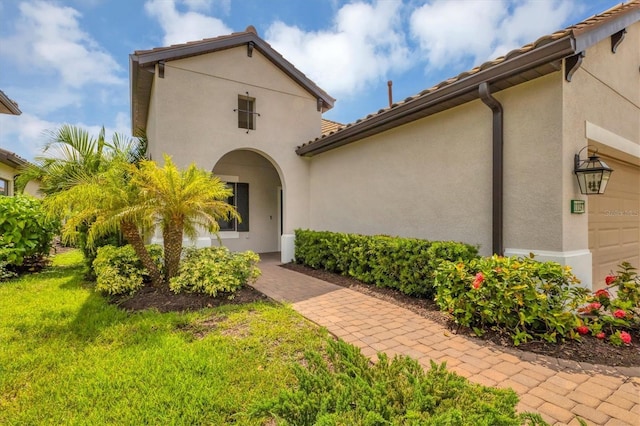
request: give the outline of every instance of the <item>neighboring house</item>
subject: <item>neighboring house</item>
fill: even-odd
[[[419,237],[434,240],[457,240],[479,245],[482,254],[536,254],[539,260],[554,260],[571,266],[586,286],[601,287],[604,276],[624,259],[640,267],[640,0],[615,7],[576,25],[547,36],[346,126],[322,120],[321,116],[335,101],[278,54],[249,27],[245,32],[169,47],[137,52],[131,55],[132,129],[146,129],[152,158],[159,159],[166,151],[182,167],[192,162],[213,172],[232,185],[236,194],[233,200],[246,222],[224,224],[223,242],[233,250],[280,251],[285,262],[293,256],[293,231],[297,228]],[[604,195],[581,196],[574,173],[574,155],[589,144],[614,170]],[[571,200],[586,200],[587,214],[570,213]],[[198,244],[211,245],[211,236],[201,235]]]
[[[26,160],[12,152],[0,148],[0,196],[12,196],[15,194],[14,187],[15,178],[19,173],[18,169],[28,164]],[[17,103],[8,97],[4,92],[0,90],[0,113],[14,115],[20,115],[21,113]],[[35,182],[30,182],[26,187],[24,192],[33,196],[39,196],[39,184]]]
[[[20,172],[20,169],[28,164],[28,161],[12,152],[0,148],[0,196],[11,196],[15,195],[15,179]],[[28,183],[24,191],[24,193],[37,197],[41,196],[39,192],[39,184],[33,181]]]

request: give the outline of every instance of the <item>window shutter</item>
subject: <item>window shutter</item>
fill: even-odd
[[[243,221],[237,224],[237,232],[249,232],[249,183],[237,183],[236,199],[236,203],[237,211]]]

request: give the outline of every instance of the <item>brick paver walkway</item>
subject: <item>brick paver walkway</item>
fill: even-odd
[[[640,425],[640,368],[615,368],[575,362],[501,348],[477,340],[455,335],[440,325],[393,304],[280,267],[277,258],[272,255],[264,255],[260,266],[263,274],[254,287],[276,300],[290,302],[293,308],[312,321],[327,328],[334,335],[361,348],[363,354],[373,358],[380,351],[390,355],[399,354],[409,355],[428,368],[430,360],[447,363],[448,368],[474,382],[489,386],[509,387],[516,391],[521,399],[517,410],[539,412],[548,423],[559,425],[579,425],[576,415],[585,420],[590,425]]]

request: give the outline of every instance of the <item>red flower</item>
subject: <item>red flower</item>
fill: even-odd
[[[577,330],[579,334],[584,335],[585,335],[589,333],[589,329],[586,325],[583,325],[579,326],[575,329]]]
[[[626,312],[624,310],[618,309],[614,312],[614,316],[617,318],[625,318],[626,316]]]
[[[628,332],[624,331],[621,331],[620,333],[620,337],[623,343],[628,344],[630,344],[631,340],[631,336]]]
[[[605,289],[600,289],[595,292],[595,296],[598,297],[604,297],[608,299],[610,297],[609,292]]]
[[[614,275],[609,275],[605,277],[605,281],[606,285],[610,285],[614,282],[616,281],[617,277]]]
[[[602,305],[598,302],[594,302],[588,305],[588,310],[593,311],[595,311],[601,308]]]
[[[475,279],[473,283],[473,288],[475,289],[479,289],[481,284],[484,280],[484,275],[481,273],[483,272],[480,272],[476,274]]]
[[[596,337],[599,339],[604,339],[606,338],[606,334],[604,332],[600,332],[596,334]]]

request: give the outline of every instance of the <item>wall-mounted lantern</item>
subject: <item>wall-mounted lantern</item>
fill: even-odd
[[[584,147],[574,158],[574,172],[578,181],[581,193],[586,195],[603,194],[605,191],[610,175],[613,170],[597,156],[597,150],[585,160],[580,160],[580,153],[588,147]]]

